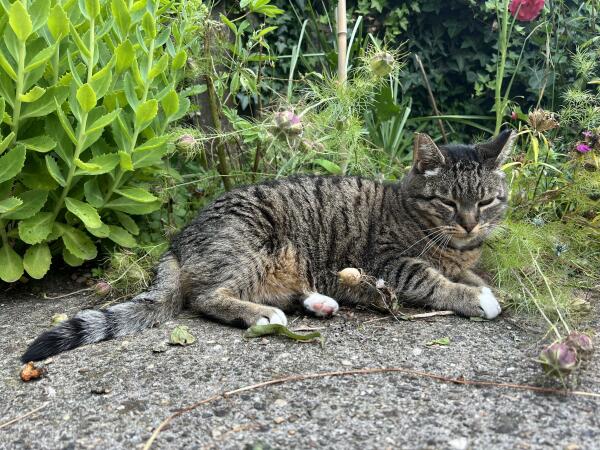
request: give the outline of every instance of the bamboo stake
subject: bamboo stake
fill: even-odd
[[[337,30],[338,52],[338,77],[340,83],[345,83],[347,79],[346,63],[347,45],[347,30],[346,7],[346,0],[338,0],[337,15]]]

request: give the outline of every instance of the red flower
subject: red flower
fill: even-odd
[[[511,14],[521,21],[531,21],[536,19],[544,8],[544,0],[512,0],[509,6],[509,10]]]

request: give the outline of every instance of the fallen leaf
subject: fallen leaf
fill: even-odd
[[[436,346],[434,345],[442,346],[446,346],[450,344],[450,342],[451,342],[449,337],[442,337],[444,338],[435,339],[426,343],[427,346]]]
[[[188,326],[180,325],[175,327],[171,333],[170,338],[170,344],[175,345],[180,345],[185,346],[193,344],[197,340],[189,331]]]
[[[52,316],[51,323],[52,326],[56,326],[65,321],[68,320],[68,316],[67,315],[63,313],[58,313],[60,314],[55,314]]]
[[[244,336],[247,338],[251,338],[269,335],[281,335],[297,341],[302,341],[306,342],[316,340],[320,342],[323,347],[324,340],[320,332],[314,332],[306,334],[299,334],[293,332],[283,325],[277,324],[269,324],[267,325],[255,325],[247,329],[247,330]]]
[[[20,378],[21,376],[22,381],[27,382],[32,380],[37,379],[43,376],[45,372],[45,369],[36,367],[33,362],[28,362],[22,369],[20,373]]]

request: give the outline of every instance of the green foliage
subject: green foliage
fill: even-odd
[[[53,255],[61,254],[69,265],[78,265],[97,256],[97,241],[106,238],[123,247],[136,247],[139,229],[130,215],[143,215],[159,210],[161,203],[150,191],[153,179],[165,172],[164,158],[173,148],[167,131],[170,124],[183,117],[191,104],[185,93],[177,93],[185,75],[185,51],[198,37],[183,36],[189,27],[189,10],[181,3],[164,4],[152,0],[126,4],[123,0],[87,0],[83,2],[40,0],[35,1],[17,0],[11,4],[3,0],[0,10],[0,33],[4,36],[0,48],[0,136],[0,280],[13,282],[24,274],[40,279],[50,267]]]

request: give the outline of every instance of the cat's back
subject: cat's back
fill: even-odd
[[[300,175],[256,184],[239,187],[222,195],[201,211],[191,224],[186,227],[172,242],[177,248],[193,239],[212,233],[226,233],[229,228],[234,232],[239,232],[240,227],[252,229],[255,234],[266,234],[292,237],[308,233],[316,238],[332,232],[349,235],[358,234],[358,230],[367,227],[371,216],[377,211],[384,195],[385,185],[376,181],[358,177]]]

